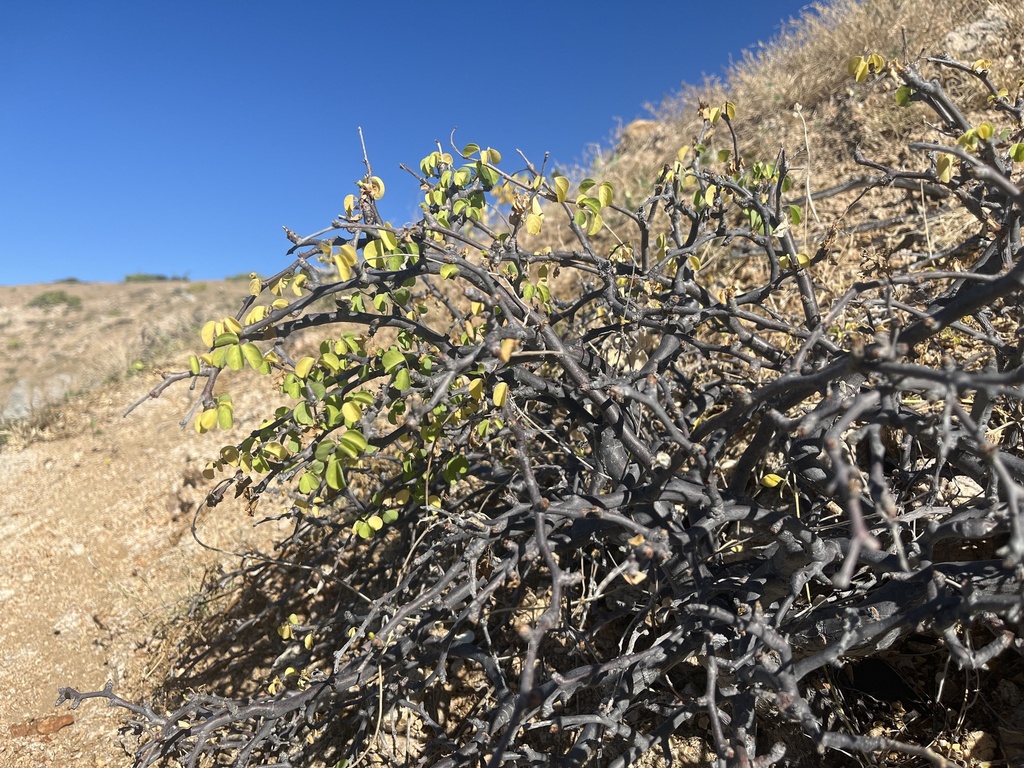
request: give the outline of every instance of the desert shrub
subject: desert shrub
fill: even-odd
[[[81,309],[82,303],[81,298],[62,290],[50,290],[42,293],[27,302],[27,306],[34,308],[49,309],[55,308],[63,305],[70,309],[75,310]]]
[[[938,765],[951,764],[919,739],[878,735],[832,709],[830,669],[925,641],[953,667],[978,671],[1021,642],[1024,488],[1022,314],[1021,100],[990,81],[986,66],[936,58],[912,62],[868,56],[850,62],[857,81],[897,80],[894,108],[927,112],[930,134],[907,145],[906,167],[885,167],[865,157],[866,188],[920,188],[922,205],[950,207],[970,223],[948,250],[865,255],[849,285],[821,283],[840,235],[860,226],[853,206],[801,247],[786,152],[737,157],[733,104],[702,105],[702,130],[652,182],[645,202],[629,210],[600,179],[572,183],[524,160],[513,174],[497,151],[472,145],[428,154],[414,174],[425,191],[421,220],[398,228],[381,218],[385,183],[370,172],[328,229],[303,237],[289,231],[291,264],[270,278],[253,277],[239,313],[203,326],[204,352],[154,390],[185,380],[204,384],[190,419],[200,433],[233,425],[233,402],[221,379],[247,366],[270,377],[291,402],[220,454],[206,471],[218,480],[207,507],[234,493],[254,512],[273,487],[287,493],[292,532],[271,555],[251,555],[238,570],[211,582],[196,605],[196,640],[184,649],[160,705],[131,703],[111,691],[62,690],[62,700],[104,699],[130,709],[140,767],[168,760],[194,767],[211,756],[240,765],[356,764],[372,751],[381,762],[439,765],[630,765],[648,752],[674,749],[674,736],[704,728],[718,765],[806,764],[808,753],[905,753]],[[926,69],[969,76],[991,99],[991,119],[972,125]],[[297,352],[291,342],[300,331],[316,331],[320,346]]]
[[[177,275],[171,276],[155,273],[133,273],[124,276],[124,283],[139,283],[152,282],[175,281],[188,281],[187,275]]]

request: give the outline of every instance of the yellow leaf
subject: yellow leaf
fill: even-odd
[[[555,175],[553,179],[555,186],[556,201],[563,204],[567,199],[569,187],[569,180],[565,176]]]
[[[383,258],[384,254],[382,244],[379,240],[370,240],[364,248],[364,257],[369,265],[377,270],[383,267]]]
[[[342,407],[342,414],[347,424],[356,424],[361,419],[362,411],[359,405],[350,400],[344,403]]]
[[[245,319],[246,325],[251,325],[261,321],[267,316],[267,307],[263,305],[257,305],[248,313]]]
[[[383,229],[379,229],[379,236],[384,246],[387,251],[395,251],[398,247],[398,242],[394,233],[389,230]]]
[[[469,386],[469,391],[470,395],[473,399],[478,401],[483,398],[484,390],[484,382],[482,378],[477,378],[470,381]]]
[[[259,277],[255,277],[250,280],[249,285],[249,291],[250,295],[255,296],[259,296],[262,291],[262,283]]]
[[[765,474],[761,480],[761,485],[768,488],[774,488],[785,482],[784,478],[776,474]]]
[[[857,82],[865,82],[869,74],[869,67],[868,62],[862,57],[858,56],[851,59],[848,63],[848,72],[854,77]]]
[[[338,273],[340,280],[345,281],[350,279],[352,274],[350,265],[339,255],[333,256],[333,261]]]
[[[942,154],[938,157],[937,164],[937,174],[940,182],[946,183],[951,182],[953,170],[953,156],[946,154]]]
[[[492,396],[493,403],[497,407],[503,407],[507,399],[508,391],[509,388],[507,383],[501,380],[494,388]]]
[[[316,362],[314,358],[307,356],[299,360],[295,367],[295,374],[300,378],[306,378],[312,370]]]
[[[519,340],[512,338],[507,338],[502,340],[498,357],[503,363],[508,363],[512,354],[519,347]]]
[[[211,408],[203,411],[198,420],[199,429],[197,430],[201,433],[208,431],[214,427],[217,423],[218,417],[216,408]]]
[[[526,229],[529,234],[536,235],[540,234],[542,230],[543,217],[534,213],[531,213],[527,215],[525,222]]]
[[[722,110],[725,117],[729,120],[733,120],[735,117],[735,107],[734,103],[727,101],[723,106]]]
[[[206,347],[212,347],[216,337],[216,325],[215,321],[207,321],[202,327],[200,334],[201,339]]]
[[[383,198],[385,194],[385,186],[383,180],[376,176],[374,176],[369,179],[368,190],[371,197],[375,200],[379,200]]]
[[[352,216],[354,209],[355,201],[355,197],[353,194],[349,194],[344,198],[344,202],[343,204],[345,212],[347,216]]]

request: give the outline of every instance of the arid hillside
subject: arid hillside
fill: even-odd
[[[0,672],[10,688],[0,704],[0,768],[42,765],[122,766],[130,763],[117,734],[124,714],[91,701],[78,710],[53,708],[59,685],[97,691],[109,680],[126,699],[143,700],[176,674],[176,650],[189,628],[198,587],[221,569],[237,567],[250,547],[269,547],[284,530],[284,522],[257,524],[233,499],[196,517],[197,505],[211,487],[201,471],[221,443],[181,425],[198,396],[183,383],[124,415],[170,371],[184,369],[203,322],[235,313],[246,293],[246,281],[197,282],[162,280],[101,284],[69,282],[0,287],[0,340],[6,354],[0,376],[0,597],[5,620],[0,628]],[[877,52],[887,57],[945,53],[970,63],[984,58],[993,78],[1014,92],[1024,77],[1024,12],[1018,4],[947,0],[841,0],[820,5],[736,65],[724,80],[691,85],[652,111],[652,118],[625,126],[615,144],[598,156],[588,174],[613,183],[626,208],[652,194],[655,180],[699,130],[701,105],[734,102],[737,155],[771,162],[783,145],[796,184],[792,196],[805,212],[793,236],[811,254],[826,236],[834,239],[834,254],[813,276],[831,297],[861,277],[865,264],[932,258],[963,235],[963,211],[946,210],[932,190],[884,187],[861,196],[873,167],[854,161],[858,155],[875,163],[910,167],[922,159],[897,151],[928,127],[928,114],[914,106],[898,113],[892,106],[897,85],[884,79],[857,86],[846,69],[849,57]],[[937,749],[963,766],[1024,765],[1024,666],[1015,662],[1001,681],[982,691],[977,677],[963,676]],[[253,428],[273,398],[267,380],[251,375],[252,386],[232,386],[237,433]],[[985,120],[990,105],[967,76],[951,85],[952,96],[966,100],[973,122]],[[744,279],[744,266],[719,264],[706,270],[710,291],[730,291]],[[680,736],[677,764],[704,765],[708,742],[697,732]],[[889,706],[874,730],[891,736],[903,713]],[[904,756],[891,763],[881,756],[873,762],[839,761],[833,765],[919,765]],[[964,266],[951,258],[939,265],[954,271]],[[281,241],[266,245],[282,252],[282,267],[288,263]]]

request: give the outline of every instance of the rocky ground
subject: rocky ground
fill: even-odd
[[[9,417],[25,409],[25,420],[0,427],[0,674],[9,690],[0,700],[0,766],[121,766],[129,763],[116,732],[124,714],[91,701],[76,711],[54,707],[60,685],[95,691],[111,680],[126,697],[142,696],[168,672],[175,624],[208,569],[233,558],[203,549],[190,534],[192,511],[205,494],[201,468],[220,445],[217,434],[202,437],[178,424],[195,397],[182,386],[124,416],[125,409],[159,381],[157,360],[180,365],[182,338],[200,319],[222,316],[244,290],[242,284],[156,283],[141,285],[70,284],[0,288],[0,326],[8,354],[0,378],[0,403]],[[241,548],[257,536],[250,517],[226,503],[200,521],[205,542],[230,550]],[[35,297],[62,290],[71,302],[29,307]],[[236,395],[239,428],[245,428],[253,396]]]

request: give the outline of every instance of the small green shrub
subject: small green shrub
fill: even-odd
[[[125,276],[124,282],[129,283],[159,282],[168,281],[188,281],[188,275],[176,275],[170,276],[161,274],[149,273],[133,273]]]
[[[28,307],[47,309],[65,305],[70,309],[77,310],[81,309],[82,301],[80,297],[70,294],[63,290],[51,290],[40,294],[32,299],[27,304]]]

